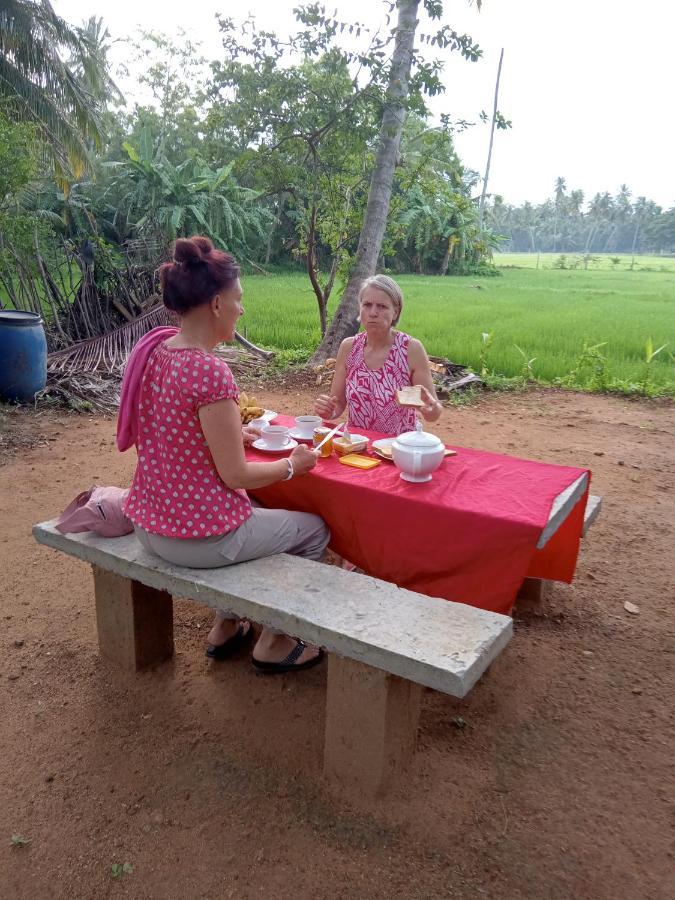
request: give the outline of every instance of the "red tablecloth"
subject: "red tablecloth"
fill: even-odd
[[[586,498],[582,498],[560,530],[541,552],[535,546],[548,519],[553,499],[588,470],[544,463],[455,446],[457,456],[446,458],[429,483],[412,483],[400,480],[398,468],[386,461],[371,470],[359,470],[340,464],[336,457],[321,459],[309,475],[250,492],[264,505],[320,514],[331,528],[331,548],[372,575],[415,591],[507,614],[526,575],[571,582],[576,564]],[[250,449],[246,455],[252,460],[270,460],[270,455]],[[292,420],[280,415],[279,423],[292,425]],[[363,432],[373,439],[383,436],[373,432]]]

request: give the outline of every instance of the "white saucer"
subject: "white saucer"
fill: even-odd
[[[261,417],[259,418],[265,419],[270,424],[278,415],[278,413],[274,411],[265,409]]]
[[[270,453],[285,453],[289,452],[299,445],[296,440],[290,439],[288,443],[279,448],[272,448],[267,445],[267,443],[261,438],[254,441],[252,445],[253,448],[260,451]]]
[[[291,429],[289,432],[289,436],[297,441],[308,442],[313,442],[313,435],[306,436],[297,429]]]

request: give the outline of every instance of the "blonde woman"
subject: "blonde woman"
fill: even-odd
[[[395,329],[402,313],[403,297],[400,286],[386,275],[375,275],[365,280],[359,293],[359,317],[364,331],[343,341],[338,352],[330,395],[320,395],[315,402],[315,413],[327,419],[337,419],[347,408],[349,428],[373,430],[393,435],[415,429],[417,412],[412,408],[399,406],[396,400],[396,390],[412,385],[420,385],[425,406],[419,411],[426,421],[435,422],[440,416],[443,407],[436,397],[427,352],[420,341]]]

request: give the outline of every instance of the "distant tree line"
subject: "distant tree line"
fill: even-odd
[[[486,219],[492,231],[502,237],[501,250],[514,252],[609,253],[645,254],[675,253],[675,208],[664,210],[654,202],[644,197],[633,198],[627,185],[621,185],[615,196],[607,192],[596,193],[587,203],[582,190],[568,190],[565,179],[559,176],[555,182],[553,195],[542,204],[534,205],[528,202],[520,206],[509,205],[501,196],[495,196],[489,204]]]

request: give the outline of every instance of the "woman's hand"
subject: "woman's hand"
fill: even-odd
[[[310,471],[317,463],[317,457],[315,453],[303,444],[299,444],[290,454],[290,458],[293,464],[294,476],[304,475]]]
[[[320,416],[325,419],[334,419],[337,414],[338,399],[336,396],[323,394],[316,399],[314,408],[315,414]]]
[[[260,430],[254,427],[245,424],[242,428],[242,435],[243,441],[245,446],[249,446],[253,444],[254,441],[260,438],[261,434]]]
[[[443,407],[441,403],[434,396],[424,385],[420,385],[422,399],[425,405],[420,410],[424,420],[433,422],[437,421],[441,414]]]

